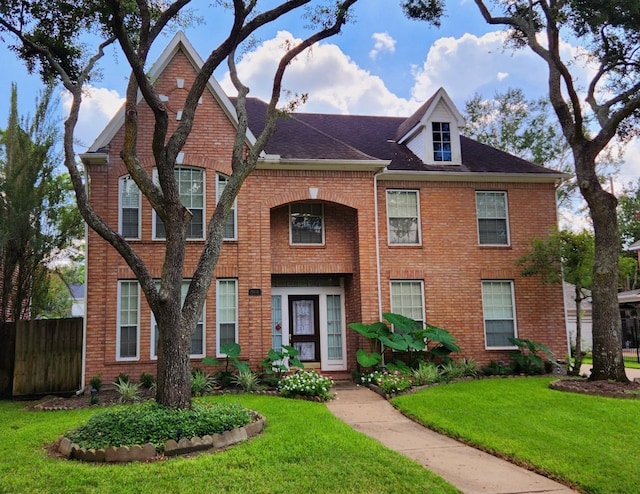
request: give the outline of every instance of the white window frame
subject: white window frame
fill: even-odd
[[[140,354],[140,286],[138,282],[133,280],[119,280],[117,290],[117,299],[116,350],[116,361],[135,361],[139,360]],[[121,312],[122,308],[122,288],[124,284],[131,285],[135,285],[137,293],[136,322],[135,321],[136,333],[136,355],[121,357],[121,342],[122,316]],[[133,324],[127,324],[127,326],[131,326]]]
[[[229,237],[223,235],[223,241],[233,241],[237,240],[237,199],[236,197],[230,211],[225,224],[225,233],[227,224],[231,221],[233,222],[233,235]],[[225,187],[228,181],[228,177],[222,174],[218,173],[216,175],[216,205],[219,201]]]
[[[403,315],[422,323],[423,327],[426,326],[425,298],[424,295],[424,284],[423,280],[416,280],[392,279],[389,284],[390,290],[390,304],[391,312]],[[420,297],[420,305],[421,319],[417,319],[412,315],[408,315],[402,311],[402,307],[398,307],[394,302],[394,287],[398,287],[402,285],[410,285],[419,285]]]
[[[485,343],[485,349],[490,350],[509,350],[517,348],[516,346],[510,344],[504,345],[489,345],[487,335],[487,321],[496,320],[511,320],[513,324],[513,337],[518,338],[517,318],[516,309],[514,284],[513,280],[493,279],[486,279],[481,281],[481,287],[483,310],[483,319]],[[489,309],[485,295],[485,284],[508,284],[510,288],[511,308],[511,318],[490,318],[486,316]]]
[[[289,231],[289,241],[291,246],[325,246],[325,217],[324,204],[319,202],[297,202],[299,203],[290,204],[288,209]],[[313,243],[298,242],[294,242],[293,238],[292,217],[292,207],[302,205],[320,206],[321,210],[321,242]]]
[[[141,236],[141,198],[142,194],[137,185],[130,175],[120,177],[118,188],[118,231],[123,237],[129,240],[140,240]],[[123,200],[123,196],[125,183],[130,181],[138,192],[137,217],[137,234],[134,236],[125,236],[123,223],[124,219],[123,211],[124,207]]]
[[[482,246],[503,247],[510,247],[510,224],[509,217],[508,196],[506,191],[492,190],[479,190],[475,192],[476,204],[476,221],[478,240],[478,245]],[[506,239],[505,243],[483,243],[481,239],[480,222],[483,219],[505,220]],[[478,200],[479,196],[484,194],[501,195],[504,199],[504,203],[505,217],[480,217],[478,206],[479,202]]]
[[[234,340],[237,344],[239,341],[238,306],[239,308],[238,294],[238,280],[234,278],[221,278],[216,280],[216,356],[219,358],[224,357],[227,355],[220,352],[220,336],[221,332],[220,328],[221,324],[235,324],[235,329]],[[220,286],[224,283],[233,283],[234,287],[235,307],[233,307],[233,320],[229,318],[223,319],[222,309],[227,309],[222,306],[221,296],[221,290]]]
[[[419,189],[387,189],[386,192],[387,227],[388,237],[388,246],[421,246],[421,232],[420,199]],[[417,242],[396,242],[392,241],[392,235],[391,218],[413,218],[413,216],[391,216],[390,209],[390,205],[391,201],[389,199],[390,195],[395,194],[408,194],[410,193],[415,194],[416,200],[416,216],[415,216],[417,224]]]
[[[207,229],[206,214],[206,174],[204,169],[196,167],[185,166],[175,167],[175,172],[183,170],[192,170],[200,172],[202,175],[202,220],[203,224],[201,237],[191,237],[187,235],[187,241],[200,241],[205,239]],[[156,230],[158,217],[154,208],[152,211],[152,236],[153,240],[161,241],[165,241],[167,237],[159,237]],[[157,169],[153,168],[153,180],[156,185],[158,185],[158,178]]]
[[[193,353],[190,353],[189,358],[194,359],[202,358],[206,357],[206,302],[205,302],[198,324],[202,325],[202,353],[197,354]],[[156,343],[157,337],[157,326],[154,314],[152,310],[150,319],[151,323],[150,340],[150,356],[151,360],[158,360]],[[181,289],[181,304],[184,304],[184,301],[191,279],[183,279]],[[159,288],[159,281],[156,281],[156,284]]]

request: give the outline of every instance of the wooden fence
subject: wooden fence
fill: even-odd
[[[9,396],[25,396],[75,392],[80,387],[82,358],[82,332],[83,322],[82,318],[23,321],[7,324],[0,329],[0,395]]]

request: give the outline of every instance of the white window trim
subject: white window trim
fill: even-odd
[[[422,246],[421,219],[420,191],[417,189],[387,189],[385,196],[386,201],[387,227],[387,244],[392,247],[403,246],[410,246],[415,247]],[[417,219],[418,239],[417,243],[391,243],[391,233],[390,220],[391,218],[389,210],[389,202],[388,198],[390,193],[396,193],[399,192],[412,192],[416,194]]]
[[[126,175],[119,178],[118,187],[118,231],[121,235],[123,232],[123,217],[122,213],[123,209],[122,199],[123,187],[125,180],[133,180],[130,175]],[[142,193],[143,192],[139,191],[138,203],[137,207],[138,213],[138,231],[136,236],[132,237],[123,237],[128,240],[141,240],[141,201]]]
[[[424,289],[424,281],[416,279],[390,279],[389,282],[389,305],[391,313],[396,313],[400,314],[400,312],[395,311],[393,305],[393,285],[399,283],[419,283],[420,287],[421,300],[422,310],[422,322],[426,327],[426,311]]]
[[[499,247],[506,248],[511,246],[510,239],[510,222],[509,209],[508,196],[507,191],[499,190],[475,190],[476,208],[476,219],[477,237],[478,245],[482,247]],[[491,193],[493,194],[500,193],[503,195],[505,202],[505,214],[507,242],[504,244],[495,244],[481,243],[480,238],[480,219],[481,219],[478,215],[478,210],[477,206],[478,202],[478,195],[485,193]]]
[[[191,166],[176,166],[175,170],[184,169],[192,169],[202,171],[203,201],[202,209],[203,213],[203,233],[201,238],[187,238],[187,242],[196,241],[201,241],[206,239],[207,226],[206,205],[206,200],[207,196],[206,189],[206,171],[202,168]],[[156,228],[156,219],[157,215],[156,211],[152,207],[152,240],[157,241],[166,241],[166,237],[157,237]],[[153,182],[158,186],[158,181],[157,168],[154,168],[152,174]]]
[[[455,120],[447,120],[437,119],[430,119],[425,123],[424,127],[426,154],[424,162],[431,165],[440,165],[444,166],[457,165],[462,165],[460,138],[460,132],[457,124]],[[433,138],[432,123],[449,123],[451,136],[451,145],[452,159],[449,161],[435,161],[434,156],[434,143]]]
[[[518,338],[517,316],[516,311],[514,280],[498,279],[483,279],[481,282],[481,300],[483,307],[483,322],[485,345],[485,350],[513,350],[518,348],[514,345],[496,346],[489,346],[487,342],[487,332],[486,323],[487,319],[485,316],[486,312],[484,302],[484,283],[492,282],[505,283],[509,283],[510,287],[513,313],[513,329],[514,327],[513,337]]]
[[[216,280],[216,358],[222,358],[226,357],[226,354],[220,353],[220,320],[219,311],[221,306],[219,297],[220,289],[219,291],[220,282],[226,282],[233,281],[235,288],[235,299],[236,303],[235,312],[236,313],[234,341],[239,344],[239,310],[238,287],[238,280],[235,278],[220,278]]]
[[[238,229],[237,218],[237,198],[233,202],[232,208],[229,214],[233,215],[233,219],[234,227],[233,237],[223,237],[223,241],[237,241],[237,233]],[[219,195],[220,197],[221,192],[219,188],[220,183],[218,178],[223,177],[228,181],[228,177],[220,173],[216,173],[216,204],[217,206]]]
[[[289,243],[291,247],[306,246],[312,246],[316,247],[325,246],[326,238],[325,222],[325,218],[324,203],[315,202],[311,203],[312,204],[319,204],[322,210],[321,215],[322,215],[321,222],[322,235],[322,239],[321,243],[293,243],[293,230],[291,224],[291,210],[292,204],[289,205],[288,212]]]
[[[116,336],[116,361],[138,361],[140,357],[140,286],[138,282],[133,280],[118,280],[117,295],[117,313]],[[121,288],[123,283],[135,283],[137,288],[138,294],[137,298],[138,302],[137,313],[137,320],[136,324],[137,328],[136,334],[137,338],[136,345],[136,356],[132,357],[121,357],[120,354],[121,330],[121,322],[120,318],[121,310]]]

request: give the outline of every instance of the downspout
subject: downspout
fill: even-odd
[[[375,172],[373,179],[374,193],[374,213],[375,217],[374,221],[376,245],[376,269],[377,283],[378,305],[379,316],[377,320],[382,321],[382,307],[381,284],[381,270],[379,229],[379,219],[378,196],[378,177],[386,168],[386,167]]]
[[[88,226],[85,221],[84,241],[85,253],[84,259],[85,265],[84,294],[84,308],[82,330],[82,340],[81,363],[81,380],[78,389],[77,394],[84,392],[84,385],[86,377],[86,358],[87,336],[87,323],[88,293],[88,265],[89,267],[88,260],[89,256],[88,247]],[[87,197],[89,197],[89,184],[90,178],[88,172],[86,175],[85,186]]]
[[[566,296],[564,286],[564,277],[563,268],[561,264],[561,284],[563,296],[563,307],[565,323],[565,333],[567,348],[568,363],[570,366],[571,360],[571,337],[569,331],[569,318],[566,300]],[[561,181],[556,182],[555,195],[556,223],[558,227],[559,219],[558,196],[559,186],[561,185]]]

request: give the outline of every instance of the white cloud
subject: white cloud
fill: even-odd
[[[386,52],[391,53],[395,52],[395,48],[396,42],[389,34],[385,32],[386,33],[375,33],[371,36],[375,40],[374,47],[369,53],[370,58],[375,60],[381,52]]]
[[[76,142],[76,146],[83,151],[92,144],[94,140],[124,103],[124,98],[119,95],[117,91],[91,86],[87,86],[84,91],[74,138]],[[70,93],[64,92],[61,97],[64,111],[68,113],[72,102]]]
[[[353,114],[409,115],[418,107],[417,103],[396,96],[386,87],[382,79],[362,69],[335,44],[321,43],[302,54],[289,65],[283,81],[283,89],[299,94],[308,92],[309,100],[298,110],[308,112],[316,112]],[[279,59],[288,45],[295,41],[289,32],[280,31],[275,38],[262,43],[253,51],[246,53],[236,65],[240,79],[250,88],[250,96],[257,97],[267,101],[270,97],[273,75]],[[220,82],[224,90],[229,94],[236,94],[227,72]]]
[[[505,79],[509,76],[509,74],[504,72],[498,72],[497,76],[497,80],[500,81],[504,80]]]

